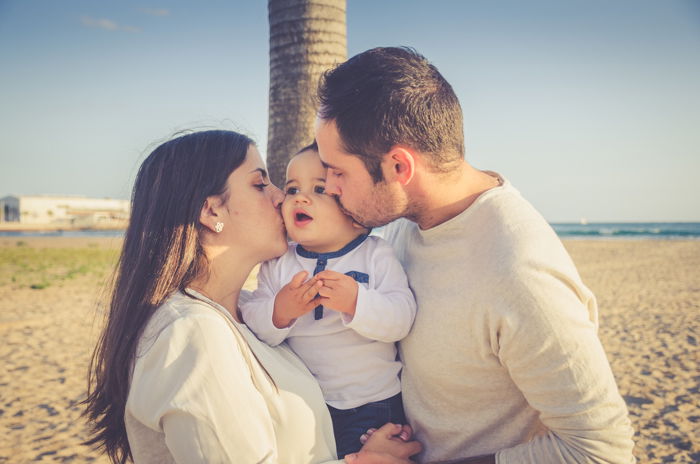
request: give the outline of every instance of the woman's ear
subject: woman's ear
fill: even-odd
[[[409,148],[402,146],[393,146],[385,157],[384,163],[388,169],[384,174],[390,176],[388,180],[394,180],[405,186],[411,181],[415,174],[416,166],[416,161],[414,152]]]
[[[217,197],[211,196],[213,197],[207,197],[201,210],[199,220],[200,224],[214,232],[220,232],[217,228],[217,224],[222,224],[221,219],[218,213],[218,206],[220,201]]]

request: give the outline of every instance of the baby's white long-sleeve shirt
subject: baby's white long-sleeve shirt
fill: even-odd
[[[258,287],[249,300],[240,302],[244,321],[260,339],[274,346],[285,340],[306,364],[319,382],[327,404],[339,409],[347,409],[390,397],[400,392],[399,372],[402,364],[397,360],[395,342],[407,335],[415,317],[416,305],[405,274],[390,245],[379,237],[367,236],[337,252],[320,254],[310,252],[295,244],[290,244],[287,254],[262,264],[258,276]],[[272,324],[272,317],[276,293],[297,273],[305,269],[311,277],[320,259],[327,261],[324,268],[355,277],[359,287],[355,315],[351,317],[324,307],[322,319],[315,320],[313,311],[297,319],[290,327],[279,329]]]

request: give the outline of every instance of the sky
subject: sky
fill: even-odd
[[[376,46],[411,45],[435,64],[456,91],[463,109],[467,160],[477,168],[496,171],[505,177],[551,222],[682,221],[700,221],[700,0],[593,0],[467,1],[349,0],[347,10],[348,55],[353,55]],[[0,0],[0,195],[69,194],[128,199],[139,164],[153,148],[179,130],[193,128],[226,128],[252,135],[265,155],[269,75],[267,2],[260,0],[145,1],[65,0]]]

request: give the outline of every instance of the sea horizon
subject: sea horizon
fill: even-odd
[[[629,221],[609,222],[549,222],[552,227],[561,239],[623,240],[628,239],[677,240],[690,239],[700,239],[700,222],[687,221],[667,222],[633,222]],[[14,237],[18,238],[29,237],[123,237],[125,229],[111,230],[59,230],[41,231],[37,230],[17,231],[0,231],[0,237]]]
[[[617,222],[554,222],[550,223],[560,238],[565,239],[674,239],[700,239],[700,222],[627,222],[623,221]]]

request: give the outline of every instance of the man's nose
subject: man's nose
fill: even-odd
[[[325,189],[325,193],[329,195],[333,195],[337,196],[340,195],[340,190],[335,182],[331,180],[330,176],[327,176],[326,181]]]

